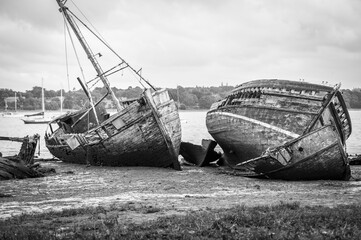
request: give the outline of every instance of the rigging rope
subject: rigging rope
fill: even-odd
[[[70,91],[70,84],[69,75],[68,60],[67,47],[66,32],[67,30],[65,18],[64,19],[64,33],[65,51],[66,65],[67,79],[68,87],[68,91]]]
[[[71,34],[70,33],[68,23],[67,25],[66,21],[64,14],[63,16],[67,30],[69,34],[70,39],[72,44],[75,55],[80,69],[83,79],[85,79],[85,78],[82,66],[81,65],[80,60],[78,56],[78,54],[76,50],[74,42]]]
[[[71,1],[76,8],[80,13],[92,27],[99,36],[105,43],[106,41],[102,35],[100,33],[91,22],[85,15],[78,7],[74,2],[73,0],[71,0]]]
[[[139,75],[137,71],[132,67],[118,54],[99,36],[91,29],[81,20],[71,11],[68,9],[66,10],[75,18],[86,28],[100,41],[114,54],[125,64],[139,77],[140,77],[140,80],[138,80],[144,88],[144,85],[139,81],[142,80],[146,83],[154,90],[156,90],[156,89],[153,85],[140,75]]]
[[[117,72],[124,70],[124,69],[128,67],[127,66],[120,68],[116,70],[114,70],[115,68],[120,67],[122,63],[119,64],[103,73],[104,76],[107,77]],[[93,83],[93,84],[90,88],[94,87],[100,80],[99,76],[97,76],[97,77],[93,79],[88,81],[87,84],[89,84],[95,81],[95,83]],[[141,84],[143,83],[140,83],[143,87],[145,87]],[[115,71],[112,71],[113,70]],[[122,75],[123,77],[123,74]]]

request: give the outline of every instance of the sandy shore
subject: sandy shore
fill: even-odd
[[[111,209],[113,206],[124,207],[122,214],[123,220],[136,222],[154,219],[160,216],[175,214],[183,214],[191,210],[198,210],[224,208],[242,204],[248,206],[275,204],[282,202],[298,202],[302,205],[314,205],[331,206],[358,203],[361,196],[361,180],[361,166],[352,166],[352,172],[353,180],[347,182],[343,181],[305,181],[295,182],[253,179],[232,175],[223,168],[209,167],[203,168],[184,166],[182,171],[177,171],[170,169],[138,167],[87,167],[83,165],[67,164],[60,162],[41,162],[42,166],[55,168],[57,173],[44,178],[2,181],[0,187],[0,192],[4,197],[0,197],[0,218],[4,219],[18,214],[52,211],[58,211],[63,209],[100,206]]]

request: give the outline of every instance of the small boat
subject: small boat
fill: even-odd
[[[44,93],[44,89],[42,86],[42,111],[38,113],[30,114],[24,116],[26,117],[21,120],[26,124],[45,124],[49,123],[52,119],[51,117],[46,117],[45,114],[45,100]],[[42,84],[43,86],[43,83]]]
[[[53,118],[48,118],[42,117],[44,118],[33,118],[25,119],[25,118],[21,120],[26,124],[45,124],[49,123],[52,119]]]
[[[44,112],[40,112],[38,113],[25,115],[25,116],[26,117],[21,120],[26,124],[45,124],[49,123],[52,119],[51,117],[45,117],[45,113]]]
[[[116,54],[120,60],[119,64],[107,71],[103,71],[80,30],[79,23],[74,21],[73,13],[65,6],[66,1],[57,0],[60,11],[82,46],[97,74],[96,78],[102,82],[106,93],[100,100],[94,103],[87,83],[78,78],[79,82],[88,98],[89,102],[83,109],[57,117],[50,122],[45,137],[46,146],[54,156],[65,162],[94,165],[115,166],[138,166],[169,167],[180,170],[178,157],[181,141],[181,128],[178,110],[174,101],[170,99],[168,91],[155,88],[125,61]],[[124,69],[129,69],[143,82],[149,85],[138,98],[120,102],[110,87],[107,77],[111,72],[117,72]],[[108,95],[118,110],[112,115],[106,112],[101,103]]]
[[[254,166],[256,175],[266,175],[271,178],[283,178],[288,180],[313,179],[346,179],[349,171],[349,162],[344,158],[346,141],[352,130],[350,117],[340,90],[340,84],[333,87],[305,82],[273,79],[267,79],[247,82],[238,86],[225,98],[213,104],[207,113],[206,120],[207,129],[223,150],[225,163],[231,167],[236,168]],[[333,151],[335,142],[339,142],[337,149],[340,153],[331,158],[334,165],[340,168],[336,171],[327,171],[315,163],[312,167],[314,171],[319,172],[318,178],[316,173],[309,178],[304,170],[305,175],[287,174],[294,162],[304,162],[304,158],[313,158],[306,161],[307,163],[316,162],[332,165],[329,159],[319,159],[319,155],[325,158]],[[301,142],[303,146],[299,156],[295,157],[295,152],[289,153],[291,159],[290,164],[286,163],[281,164],[268,155],[270,148],[274,152],[279,152],[278,149],[288,149],[291,143],[294,145]],[[323,140],[318,136],[327,133],[330,138],[327,142],[330,146],[323,146],[324,153],[318,153],[312,146]],[[277,171],[277,175],[268,173],[268,167],[273,171]],[[309,153],[315,152],[315,155],[302,155],[302,151]],[[316,139],[306,141],[310,135]],[[307,167],[303,164],[295,164],[299,167]],[[346,176],[340,177],[340,172],[344,172]],[[266,168],[260,171],[260,164]],[[329,134],[331,128],[334,134]]]
[[[44,111],[43,111],[41,112],[40,112],[32,114],[27,114],[23,116],[27,117],[40,116],[44,116]]]

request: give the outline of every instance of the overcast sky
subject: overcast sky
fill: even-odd
[[[71,1],[76,5],[119,55],[136,69],[142,68],[142,75],[157,87],[196,86],[218,86],[222,84],[235,85],[254,79],[275,78],[291,80],[303,79],[310,82],[319,83],[326,81],[332,85],[341,82],[343,88],[361,88],[361,0],[158,0],[69,0],[67,5],[75,14],[79,13]],[[55,0],[0,0],[0,88],[9,88],[20,91],[30,90],[35,85],[40,86],[43,77],[45,89],[68,89],[64,37],[64,23]],[[75,78],[80,76],[76,59],[71,51],[71,41],[67,38],[70,88],[80,89]],[[111,80],[111,85],[121,88],[138,85],[136,80],[123,79],[120,75],[117,81]],[[92,71],[88,78],[93,78],[96,72]],[[81,56],[82,65],[88,60]]]

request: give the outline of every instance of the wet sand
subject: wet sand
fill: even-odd
[[[202,210],[222,208],[227,208],[238,205],[254,206],[261,205],[277,204],[281,202],[298,202],[302,205],[311,205],[334,206],[342,204],[358,204],[361,197],[361,171],[361,166],[351,166],[353,179],[349,181],[301,181],[297,182],[270,180],[252,179],[233,175],[229,169],[210,167],[201,168],[197,167],[183,166],[182,172],[171,169],[140,167],[88,167],[84,165],[68,164],[60,162],[41,162],[42,167],[54,167],[57,173],[43,178],[4,181],[0,182],[0,216],[0,220],[24,213],[34,213],[100,206],[111,209],[115,207],[124,209],[120,214],[123,220],[136,222],[154,219],[161,216],[177,214],[184,214],[192,210]]]

